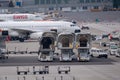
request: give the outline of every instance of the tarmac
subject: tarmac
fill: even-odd
[[[110,65],[64,65],[66,66],[70,66],[71,70],[68,74],[62,73],[63,74],[58,74],[57,68],[59,67],[57,65],[53,66],[49,66],[49,74],[39,74],[33,75],[32,71],[32,67],[30,66],[23,66],[25,67],[29,67],[30,71],[27,75],[21,74],[22,75],[17,75],[17,70],[16,66],[8,66],[0,67],[0,80],[115,80],[119,80],[120,78],[120,63],[116,62]],[[63,76],[63,79],[61,79],[61,76]],[[45,78],[43,79],[42,78],[43,76]],[[42,79],[39,79],[37,78],[41,78]],[[4,78],[7,77],[7,79]],[[21,67],[23,67],[22,65]],[[24,78],[25,76],[25,79]]]
[[[2,61],[1,59],[0,64],[0,80],[120,80],[120,59],[119,57],[111,56],[109,55],[108,59],[100,58],[94,58],[89,62],[41,62],[37,61],[37,54],[10,54],[10,58],[9,56],[8,60]],[[97,34],[100,35],[104,33],[106,33],[105,34],[115,30],[119,30],[119,23],[114,22],[110,23],[103,23],[99,22],[101,23],[84,23],[80,24],[80,26],[83,25],[89,26],[90,28],[90,30],[86,30],[84,31],[89,31],[93,34]],[[13,42],[6,42],[7,46],[7,49],[12,51],[16,50],[17,51],[25,51],[27,48],[28,52],[33,51],[37,51],[39,48],[39,42],[27,42],[23,43]],[[49,65],[49,74],[38,74],[34,75],[33,72],[33,66],[40,66],[42,65]],[[63,74],[58,74],[58,67],[61,66],[68,66],[70,67],[70,71],[68,74],[62,73]],[[29,73],[26,75],[23,74],[19,75],[17,73],[17,66],[25,68],[29,68]]]

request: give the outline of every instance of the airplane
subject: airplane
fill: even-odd
[[[25,21],[38,20],[44,20],[42,19],[48,16],[41,14],[36,14],[24,13],[20,13],[18,14],[0,14],[0,21],[11,21],[9,20],[16,21]]]
[[[43,33],[46,32],[53,31],[59,33],[68,31],[72,33],[76,33],[80,32],[80,29],[78,25],[71,22],[63,21],[18,21],[20,22],[16,21],[7,21],[3,22],[0,22],[0,36],[8,35],[11,36],[17,36],[19,37],[19,41],[22,42],[24,42],[25,39],[24,38],[29,36],[29,38],[34,39],[39,39],[41,38]]]

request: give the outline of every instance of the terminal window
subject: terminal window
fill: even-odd
[[[76,7],[71,7],[71,10],[76,10]],[[70,25],[73,26],[75,25]]]
[[[39,1],[41,0],[35,0],[35,4],[39,4]]]
[[[54,7],[49,7],[49,10],[54,10]]]
[[[94,1],[96,0],[91,0],[92,3],[96,2]]]
[[[57,3],[60,4],[62,3],[62,0],[57,0]]]
[[[46,0],[46,4],[50,4],[50,0]]]
[[[45,4],[45,0],[40,0],[40,4]]]
[[[84,1],[87,3],[88,3],[91,1],[89,0]]]
[[[97,2],[101,2],[101,0],[97,0]]]
[[[64,3],[67,4],[68,4],[70,0],[64,0]]]
[[[84,0],[79,0],[79,3],[84,3]]]
[[[83,6],[83,10],[87,10],[89,8],[87,6]]]
[[[99,6],[94,6],[94,9],[99,9]]]
[[[52,4],[56,4],[56,0],[52,0]]]

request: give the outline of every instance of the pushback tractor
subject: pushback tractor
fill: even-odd
[[[53,56],[55,49],[55,43],[57,34],[54,32],[44,32],[42,36],[42,37],[39,42],[40,44],[40,46],[38,54],[38,60],[41,61],[53,61]]]

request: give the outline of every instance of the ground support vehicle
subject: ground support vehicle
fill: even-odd
[[[0,59],[8,59],[8,54],[6,50],[7,49],[0,48]]]
[[[55,43],[57,34],[54,32],[46,32],[44,33],[43,33],[42,37],[39,42],[40,42],[40,46],[38,54],[38,60],[41,61],[53,61],[53,57],[55,49]]]
[[[33,73],[34,75],[38,73],[39,74],[49,74],[49,66],[33,66]]]
[[[102,57],[107,58],[108,57],[108,53],[101,49],[95,48],[91,48],[90,56],[91,55],[93,57],[101,58]]]
[[[25,75],[27,75],[29,72],[29,68],[27,67],[18,67],[17,65],[17,74],[19,75],[23,73]]]
[[[8,59],[8,53],[6,49],[6,43],[5,42],[6,36],[0,36],[0,59]]]
[[[77,61],[89,61],[90,60],[90,56],[91,42],[91,34],[89,33],[82,33],[84,32],[76,34],[76,47],[78,55],[77,59],[79,60]]]
[[[60,51],[60,61],[72,61],[72,56],[76,54],[73,53],[74,43],[74,34],[73,34],[69,32],[63,32],[65,33],[60,33],[58,36],[57,42],[58,46],[58,48]]]
[[[110,54],[110,55],[114,55],[118,54],[118,45],[114,42],[110,42],[109,50]]]
[[[59,66],[58,68],[58,72],[60,75],[63,71],[65,74],[69,74],[67,73],[70,72],[70,67],[66,66]]]

